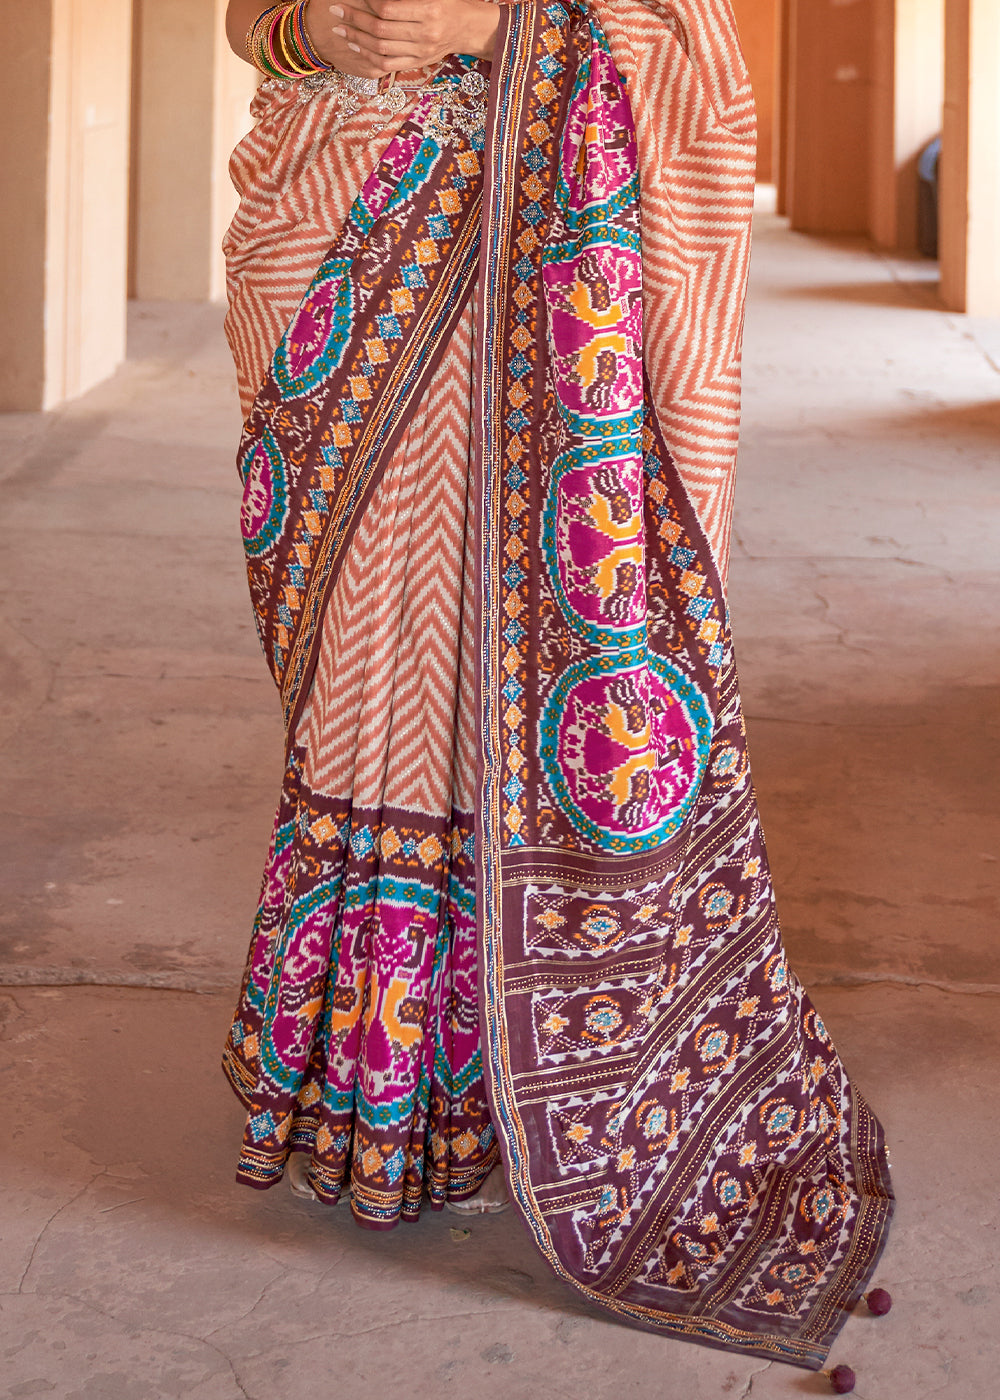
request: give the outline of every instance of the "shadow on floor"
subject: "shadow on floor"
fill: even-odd
[[[954,443],[966,440],[981,450],[985,443],[1000,443],[1000,378],[997,384],[997,397],[957,407],[937,406],[928,403],[925,397],[914,398],[912,411],[891,415],[881,415],[865,422],[866,429],[892,437],[913,429],[918,430],[921,437],[946,439]]]
[[[805,284],[777,289],[777,295],[788,298],[829,300],[876,307],[910,308],[916,310],[944,310],[938,292],[938,280],[919,280],[867,281],[853,283]]]

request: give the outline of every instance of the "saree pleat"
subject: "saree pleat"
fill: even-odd
[[[497,1159],[479,1066],[471,803],[475,769],[471,676],[472,576],[470,466],[472,307],[464,315],[365,512],[327,604],[310,700],[299,722],[279,811],[238,1015],[225,1053],[228,1072],[251,1110],[238,1174],[251,1185],[266,1186],[281,1175],[288,1147],[309,1153],[311,1182],[321,1198],[333,1201],[349,1186],[354,1212],[374,1228],[417,1216],[425,1183],[433,1206],[473,1192]],[[280,1092],[262,1090],[258,1072],[268,1036],[275,1044],[269,1063],[280,1066]]]
[[[475,1192],[501,1159],[515,1204],[543,1256],[566,1282],[634,1326],[816,1368],[878,1261],[893,1205],[882,1129],[845,1073],[826,1028],[786,962],[750,773],[725,592],[753,170],[753,107],[727,0],[551,2],[510,6],[502,19],[485,108],[486,65],[453,55],[388,131],[278,93],[234,163],[248,190],[230,237],[231,335],[248,416],[239,455],[251,599],[286,717],[288,764],[225,1068],[248,1113],[238,1177],[252,1186],[274,1185],[291,1150],[308,1153],[315,1193],[329,1203],[348,1191],[357,1221],[378,1229]]]

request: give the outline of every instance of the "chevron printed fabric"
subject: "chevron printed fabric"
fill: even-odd
[[[727,0],[640,5],[639,0],[534,0],[505,8],[484,102],[487,66],[455,56],[433,74],[388,138],[372,133],[369,169],[291,309],[249,412],[240,452],[244,537],[257,627],[284,704],[289,762],[225,1070],[248,1110],[239,1177],[260,1187],[280,1180],[289,1151],[307,1152],[314,1191],[376,1229],[474,1193],[501,1160],[513,1200],[544,1258],[567,1283],[635,1327],[817,1368],[879,1259],[893,1206],[882,1128],[846,1075],[826,1028],[786,962],[749,766],[723,579],[739,406],[739,363],[753,160],[753,111]],[[230,334],[251,373],[270,254],[247,255],[251,218],[242,210]],[[274,256],[277,304],[299,276],[296,251]],[[336,144],[338,127],[322,109],[312,120]],[[283,120],[303,138],[302,114],[286,105]]]

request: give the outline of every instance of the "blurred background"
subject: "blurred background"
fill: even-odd
[[[219,243],[234,206],[226,168],[229,153],[245,129],[255,74],[231,53],[224,38],[224,0],[2,0],[6,63],[5,141],[0,146],[0,286],[5,310],[0,335],[0,409],[28,411],[56,406],[108,377],[125,354],[126,300],[205,301],[225,293]],[[733,0],[760,113],[758,179],[776,189],[776,209],[801,233],[866,235],[880,249],[940,256],[940,300],[949,309],[985,316],[1000,314],[1000,7],[995,0]]]
[[[243,1192],[232,1181],[245,1114],[217,1069],[236,996],[283,766],[280,704],[260,652],[247,595],[235,455],[242,422],[223,325],[221,239],[234,207],[227,157],[246,128],[255,75],[224,42],[224,0],[0,0],[5,86],[0,172],[0,1008],[0,1396],[74,1400],[273,1400],[349,1380],[360,1397],[592,1400],[794,1400],[831,1393],[827,1378],[625,1329],[582,1311],[510,1215],[453,1230],[454,1217],[427,1213],[403,1232],[360,1232],[343,1211],[312,1211],[287,1191]],[[891,1143],[900,1210],[877,1279],[897,1300],[889,1318],[852,1317],[831,1360],[850,1363],[871,1400],[981,1400],[998,1391],[1000,1197],[996,1188],[996,1123],[1000,1117],[1000,491],[1000,0],[733,0],[759,106],[760,154],[744,356],[744,404],[729,589],[755,779],[789,954]],[[672,0],[687,18],[701,0]]]

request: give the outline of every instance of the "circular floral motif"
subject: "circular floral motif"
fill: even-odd
[[[617,911],[604,905],[591,905],[584,912],[577,935],[578,940],[596,948],[606,948],[614,945],[620,938],[622,934],[621,918]]]
[[[261,437],[253,440],[242,457],[239,465],[244,484],[241,512],[241,527],[246,553],[257,558],[269,551],[280,536],[286,519],[288,507],[288,493],[283,460],[278,444],[269,429],[265,429]]]
[[[741,1185],[735,1178],[727,1176],[717,1184],[717,1192],[720,1203],[727,1209],[731,1209],[741,1202],[743,1195]]]
[[[702,692],[672,664],[650,652],[603,653],[567,668],[546,703],[541,722],[541,756],[552,791],[575,828],[601,849],[619,852],[650,850],[678,831],[696,799],[707,760],[713,719]]]
[[[804,1114],[797,1115],[794,1106],[785,1099],[771,1099],[761,1107],[759,1115],[762,1126],[771,1140],[790,1139],[796,1136],[797,1130],[801,1130]]]
[[[729,1050],[730,1038],[720,1025],[711,1024],[700,1027],[695,1037],[695,1046],[704,1064],[709,1064],[720,1061],[725,1059]]]
[[[804,1028],[806,1035],[814,1038],[827,1045],[831,1044],[829,1034],[824,1023],[814,1008],[809,1008],[804,1018]]]
[[[766,1122],[766,1129],[770,1136],[775,1136],[787,1131],[794,1118],[793,1110],[787,1105],[782,1105],[772,1110]]]
[[[706,917],[710,919],[722,919],[728,915],[732,907],[735,897],[733,893],[720,883],[713,883],[703,888],[699,896],[699,903]]]
[[[712,770],[715,775],[724,777],[729,775],[740,766],[740,755],[737,749],[731,745],[726,745],[719,750],[713,762]]]
[[[544,508],[543,547],[549,576],[563,612],[573,629],[598,646],[620,645],[637,646],[644,642],[647,607],[643,505],[644,489],[639,440],[636,433],[633,451],[618,456],[594,454],[592,449],[568,449],[555,462]]]
[[[786,989],[788,980],[788,966],[783,954],[775,954],[765,965],[764,974],[774,993],[781,993]]]
[[[649,1099],[642,1103],[636,1113],[636,1123],[648,1142],[655,1143],[671,1136],[675,1129],[677,1119],[676,1110],[670,1110],[657,1099]]]
[[[805,1194],[801,1203],[801,1214],[808,1220],[818,1224],[826,1224],[841,1216],[847,1211],[848,1197],[845,1187],[831,1181],[819,1186],[814,1187]]]
[[[590,999],[586,1005],[584,1016],[585,1029],[584,1034],[587,1038],[607,1043],[619,1038],[616,1034],[622,1028],[624,1019],[620,1004],[612,997],[605,995],[599,995]]]

